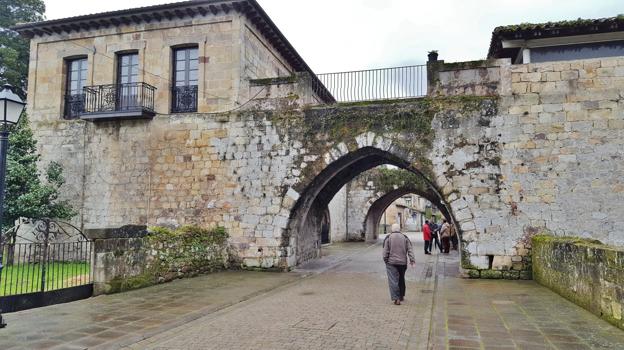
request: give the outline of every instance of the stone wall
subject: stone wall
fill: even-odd
[[[276,51],[263,38],[252,29],[251,24],[245,19],[243,32],[244,64],[242,79],[254,79],[267,78],[276,77],[289,76],[294,73]]]
[[[180,229],[177,233],[162,228],[144,237],[95,239],[93,244],[94,258],[94,295],[115,293],[171,281],[177,278],[189,277],[229,267],[226,236],[215,235],[215,231],[187,228]]]
[[[263,111],[255,110],[224,114],[200,114],[158,115],[151,121],[118,121],[95,123],[79,121],[43,121],[33,118],[33,124],[42,152],[43,162],[55,160],[63,164],[67,181],[64,191],[79,211],[78,224],[83,229],[117,227],[127,224],[158,225],[176,225],[195,224],[203,226],[219,225],[227,227],[233,245],[246,266],[272,267],[282,265],[285,258],[293,259],[295,244],[285,235],[294,205],[316,175],[337,157],[361,147],[375,147],[389,151],[392,137],[397,140],[394,149],[400,144],[413,149],[426,148],[404,136],[428,135],[429,131],[415,128],[425,116],[412,118],[428,108],[425,103],[385,105],[381,110],[369,110],[366,106],[331,109]],[[382,132],[391,124],[408,125],[403,134],[385,137]],[[384,125],[369,127],[367,120],[385,119]],[[326,138],[326,142],[318,142],[316,135]],[[353,126],[343,130],[343,122]],[[462,102],[449,101],[449,107]]]
[[[360,173],[382,164],[392,164],[420,174],[429,179],[433,195],[449,210],[462,236],[462,265],[468,275],[475,277],[529,278],[530,267],[530,237],[538,232],[591,237],[618,245],[624,244],[624,238],[616,229],[624,224],[619,214],[624,206],[622,195],[624,116],[622,101],[624,60],[606,59],[515,66],[499,61],[492,71],[472,63],[466,67],[442,66],[434,95],[422,99],[306,107],[278,99],[268,108],[256,107],[227,113],[159,114],[151,121],[118,121],[91,123],[46,118],[46,114],[35,108],[32,121],[44,162],[56,160],[64,165],[68,182],[63,192],[80,211],[79,224],[83,228],[117,227],[125,224],[224,225],[231,234],[230,243],[245,266],[288,267],[320,255],[320,244],[311,217],[318,217],[338,190]],[[502,80],[493,88],[491,81],[496,73]]]
[[[623,309],[624,305],[624,250],[601,244],[599,241],[567,237],[558,237],[539,235],[532,239],[533,276],[536,281],[620,328],[624,329]]]
[[[624,100],[624,58],[601,59],[511,66],[513,95],[502,98],[503,112],[501,143],[503,148],[501,164],[509,187],[504,194],[517,209],[518,216],[528,216],[530,226],[545,229],[557,235],[589,237],[620,246],[624,246],[624,236],[621,231],[624,223],[621,213],[624,208],[624,185],[620,182],[624,171]]]
[[[341,188],[332,199],[328,206],[329,214],[330,212],[330,238],[331,242],[342,242],[347,241],[347,229],[346,227],[348,220],[346,212],[347,208],[347,188],[348,184]]]
[[[516,276],[530,266],[531,236],[543,230],[558,235],[589,237],[624,246],[624,236],[618,230],[623,224],[620,213],[624,207],[620,179],[624,173],[624,164],[621,160],[624,154],[624,105],[620,100],[624,91],[624,59],[611,58],[521,65],[499,64],[498,73],[468,66],[451,77],[482,77],[467,84],[440,77],[437,91],[444,96],[460,85],[460,92],[473,91],[489,94],[494,90],[500,95],[496,115],[478,121],[476,128],[468,128],[460,118],[448,117],[440,126],[448,141],[455,137],[455,150],[451,155],[438,153],[437,172],[448,176],[437,183],[441,187],[448,186],[449,192],[457,190],[458,200],[451,199],[451,207],[462,228],[465,253],[464,267],[477,276],[479,270],[493,270],[494,277],[509,274]],[[501,81],[495,89],[491,88],[489,81],[492,74],[499,75]]]
[[[428,94],[438,96],[496,96],[509,94],[511,87],[510,72],[509,68],[510,64],[510,59],[493,59],[489,60],[448,63],[441,61],[428,62]]]

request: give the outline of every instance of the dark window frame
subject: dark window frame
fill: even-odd
[[[64,58],[65,71],[66,71],[64,95],[64,106],[63,117],[66,119],[73,119],[78,118],[80,113],[84,111],[84,88],[86,85],[88,70],[88,56],[77,56],[79,57]],[[77,72],[76,89],[71,88],[74,81],[72,78],[74,72]],[[74,69],[74,64],[78,64],[78,69]]]
[[[171,109],[171,113],[188,113],[197,112],[198,96],[199,70],[199,49],[198,45],[185,45],[172,48],[172,79],[171,90],[172,94]],[[184,61],[184,67],[178,70],[178,64]],[[179,52],[184,52],[184,58],[178,59]],[[195,71],[196,75],[195,79],[191,79],[191,72]],[[180,73],[184,75],[180,81]],[[193,50],[195,50],[195,55],[191,55]],[[178,84],[179,80],[182,84]]]
[[[140,87],[139,74],[140,69],[139,52],[135,50],[130,51],[117,52],[116,56],[117,60],[115,78],[116,92],[115,110],[134,110],[141,107],[142,101],[142,91]],[[125,63],[126,57],[130,61]]]
[[[139,51],[128,51],[126,52],[121,52],[117,53],[117,57],[116,76],[115,78],[116,84],[127,84],[138,83],[139,71]],[[128,70],[125,75],[129,77],[134,76],[136,77],[136,81],[122,81],[122,77],[124,76],[124,67]],[[132,59],[129,65],[124,65],[123,60],[127,57],[136,57],[136,64],[132,64]],[[132,75],[132,67],[136,65],[136,73]]]

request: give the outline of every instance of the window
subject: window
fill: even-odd
[[[172,112],[197,112],[198,82],[198,47],[188,47],[184,48],[175,49],[173,53],[174,63],[174,68],[172,94]]]
[[[83,89],[86,85],[87,67],[87,58],[79,58],[66,61],[66,68],[67,76],[65,98],[65,118],[70,119],[76,118],[84,110],[84,94]]]
[[[138,83],[138,53],[119,54],[118,57],[117,86],[117,93],[118,97],[117,106],[117,110],[131,110],[140,107],[140,87]]]
[[[120,54],[118,57],[118,64],[119,62],[118,71],[118,84],[132,84],[138,82],[138,53],[130,53],[128,54]]]

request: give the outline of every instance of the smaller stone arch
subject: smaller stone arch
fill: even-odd
[[[440,200],[438,195],[430,188],[424,190],[417,187],[408,185],[396,188],[388,193],[378,192],[378,197],[371,199],[372,203],[363,222],[363,226],[366,237],[366,241],[373,242],[377,240],[379,234],[378,229],[381,218],[386,209],[395,201],[406,194],[413,193],[428,200],[439,209],[444,217],[450,222],[452,222],[451,216],[446,207]]]

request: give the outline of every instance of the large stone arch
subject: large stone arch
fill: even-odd
[[[337,192],[348,182],[364,171],[383,164],[390,164],[422,176],[427,183],[432,195],[445,205],[449,213],[448,206],[443,197],[428,174],[432,171],[419,162],[419,158],[388,140],[381,139],[372,135],[372,139],[379,145],[386,146],[382,148],[367,145],[349,152],[346,147],[339,146],[326,153],[323,159],[329,164],[313,178],[301,193],[298,199],[292,208],[287,229],[283,237],[283,244],[288,244],[293,248],[296,258],[294,262],[298,264],[321,256],[320,234],[322,225],[322,219],[328,204]]]
[[[387,208],[397,199],[407,194],[412,193],[424,198],[440,209],[444,217],[450,222],[452,222],[452,217],[449,211],[437,195],[432,189],[428,189],[424,190],[414,186],[409,185],[407,186],[398,187],[390,192],[377,192],[375,197],[369,201],[370,205],[363,223],[362,223],[367,241],[372,242],[378,238],[378,230],[380,219]]]

